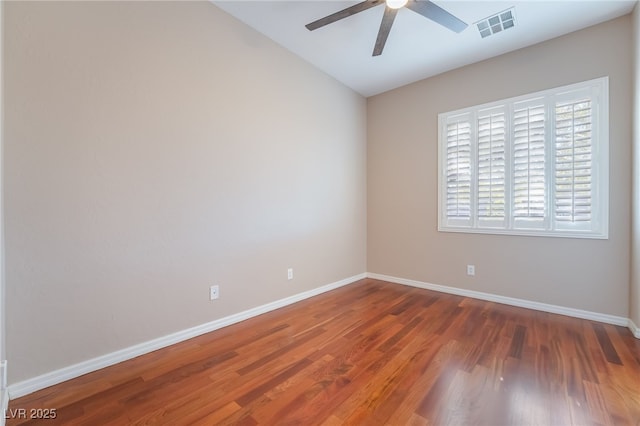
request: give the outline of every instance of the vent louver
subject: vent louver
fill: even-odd
[[[480,21],[475,24],[482,38],[485,38],[491,35],[515,27],[515,19],[514,8],[510,8]]]

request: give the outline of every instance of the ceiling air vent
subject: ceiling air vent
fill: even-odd
[[[484,19],[475,24],[482,38],[485,38],[491,35],[514,27],[515,23],[514,7],[509,9],[501,12]]]

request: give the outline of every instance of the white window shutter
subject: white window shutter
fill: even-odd
[[[480,111],[477,120],[477,193],[476,197],[478,222],[486,222],[487,226],[504,224],[505,212],[506,166],[506,125],[504,108],[500,107],[485,111]]]
[[[554,212],[555,218],[563,227],[581,229],[581,223],[590,223],[592,216],[592,152],[593,148],[592,131],[592,103],[590,99],[586,98],[569,102],[557,102],[555,106],[555,157]]]
[[[515,104],[513,114],[513,138],[512,142],[513,158],[513,171],[512,175],[513,195],[513,213],[514,225],[518,228],[541,228],[545,225],[546,202],[546,182],[545,173],[546,167],[545,134],[546,129],[545,106],[543,98]]]
[[[462,224],[471,220],[471,176],[472,172],[471,139],[471,123],[468,115],[450,118],[445,125],[446,139],[446,163],[445,167],[446,179],[446,189],[445,200],[447,221]]]

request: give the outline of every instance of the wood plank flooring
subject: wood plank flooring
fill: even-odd
[[[81,377],[10,402],[7,425],[27,424],[120,425],[134,424],[269,425],[503,425],[640,425],[640,342],[625,328],[367,279],[296,304]],[[45,420],[29,419],[31,409],[55,409],[56,419]],[[17,418],[20,409],[26,409],[26,418]]]

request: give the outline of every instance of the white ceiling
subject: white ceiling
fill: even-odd
[[[213,0],[214,4],[265,35],[364,96],[370,96],[450,70],[540,42],[627,14],[633,9],[636,0],[558,0],[552,1],[530,0],[500,0],[494,1],[474,0],[434,0],[435,3],[469,24],[467,29],[457,34],[406,8],[399,11],[381,57],[371,57],[384,9],[381,5],[328,25],[312,32],[304,28],[306,24],[357,3],[359,1],[269,0]],[[515,27],[483,39],[473,23],[515,6]]]

